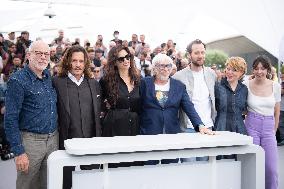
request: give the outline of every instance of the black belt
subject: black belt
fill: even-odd
[[[37,133],[29,132],[25,131],[21,131],[22,136],[31,137],[37,139],[48,140],[46,139],[51,138],[56,135],[57,135],[58,131],[56,129],[54,132],[45,134]]]

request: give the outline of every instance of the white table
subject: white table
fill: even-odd
[[[232,167],[228,173],[234,174],[234,169],[232,166],[236,166],[236,170],[240,171],[240,186],[235,188],[250,189],[264,189],[264,152],[261,147],[252,144],[252,138],[247,136],[229,132],[218,132],[216,136],[202,135],[198,133],[192,134],[185,133],[175,134],[132,136],[102,138],[78,138],[65,141],[65,147],[66,151],[57,151],[51,154],[48,159],[48,189],[60,189],[62,185],[63,171],[62,173],[63,166],[73,166],[93,164],[104,164],[104,170],[88,171],[81,171],[77,172],[84,188],[88,188],[88,181],[83,181],[84,175],[95,175],[92,179],[97,181],[91,184],[97,183],[101,186],[92,188],[100,188],[108,189],[117,188],[122,188],[118,185],[114,185],[115,181],[123,175],[128,178],[136,174],[143,182],[143,177],[147,177],[147,186],[138,185],[142,188],[166,188],[156,183],[148,183],[153,182],[151,174],[155,177],[159,176],[166,179],[162,181],[169,186],[173,183],[180,183],[184,180],[177,180],[183,176],[179,173],[192,175],[195,179],[202,178],[213,189],[218,189],[223,186],[220,182],[220,171],[222,172],[222,166]],[[113,163],[139,161],[168,159],[198,157],[204,156],[209,156],[209,162],[185,163],[181,163],[166,165],[156,165],[137,167],[110,169],[108,167],[108,163]],[[229,155],[237,153],[238,161],[230,162],[230,165],[225,165],[227,162],[220,164],[216,159],[216,155]],[[173,174],[168,177],[174,180],[170,182],[163,170],[171,171]],[[133,184],[129,178],[129,188],[133,188]],[[124,184],[123,188],[128,188],[128,184]],[[197,170],[191,174],[190,170]],[[200,188],[205,187],[203,182]],[[100,185],[98,179],[102,180]],[[224,182],[227,180],[224,175]],[[175,188],[184,188],[181,186]]]

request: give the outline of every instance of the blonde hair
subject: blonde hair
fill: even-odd
[[[225,65],[227,66],[225,67],[229,66],[236,70],[237,71],[243,72],[243,75],[246,74],[247,70],[247,64],[245,60],[243,58],[239,57],[232,57],[228,58]]]

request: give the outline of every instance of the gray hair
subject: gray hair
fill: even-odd
[[[48,45],[48,44],[41,40],[37,40],[39,41],[34,41],[30,46],[30,48],[29,46],[30,51],[35,51],[33,50],[39,46],[39,45],[43,45],[44,46],[49,50],[50,49]]]
[[[152,62],[152,66],[155,67],[155,65],[161,62],[165,61],[171,64],[173,64],[173,60],[168,56],[165,54],[160,53],[158,54],[153,58]]]
[[[173,64],[173,60],[168,56],[165,54],[160,53],[158,54],[153,58],[152,63],[152,75],[156,75],[156,69],[157,71],[156,64],[158,64],[162,62],[166,62],[170,64]],[[171,73],[172,68],[170,71]]]

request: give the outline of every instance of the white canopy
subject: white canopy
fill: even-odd
[[[120,33],[120,38],[130,40],[132,33],[147,35],[145,41],[150,44],[152,48],[172,38],[176,43],[179,49],[184,50],[190,41],[197,38],[207,42],[240,35],[243,35],[253,41],[276,57],[279,57],[280,52],[280,42],[284,34],[284,0],[252,0],[248,1],[244,0],[200,0],[196,1],[180,0],[171,1],[159,0],[145,0],[141,1],[135,0],[68,0],[1,0],[0,13],[0,32],[5,33],[12,31],[21,31],[26,30],[30,32],[32,38],[41,37],[49,42],[57,35],[57,29],[64,29],[66,37],[73,41],[75,37],[80,37],[82,41],[87,38],[94,44],[97,35],[102,34],[106,42],[112,39],[112,32],[117,29]],[[56,16],[50,19],[43,15],[47,8],[50,1]]]

